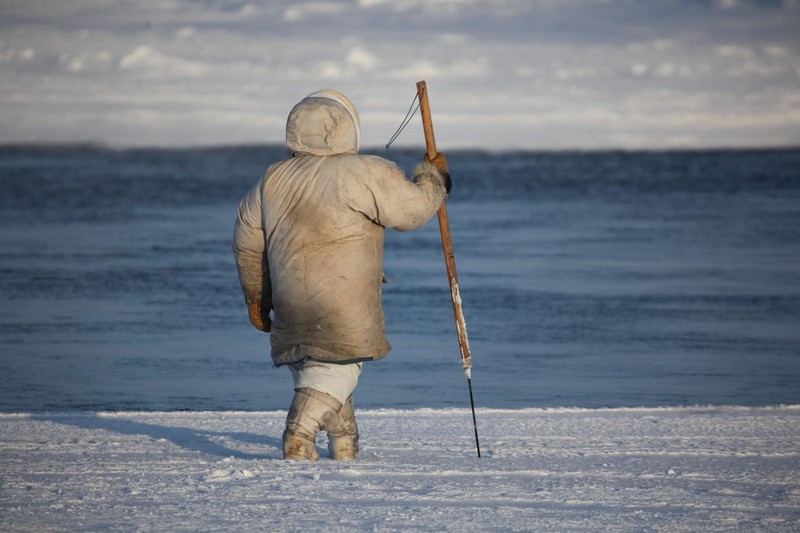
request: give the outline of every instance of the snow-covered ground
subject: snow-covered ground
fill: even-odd
[[[639,409],[562,409],[478,410],[478,420],[483,457],[477,458],[468,410],[370,410],[358,412],[362,438],[362,455],[356,463],[336,463],[327,458],[323,438],[318,441],[323,458],[316,463],[282,461],[279,447],[285,412],[158,412],[31,414],[0,414],[0,531],[142,530],[147,531],[405,531],[422,530],[445,531],[685,530],[800,531],[800,405],[768,408],[711,407]]]

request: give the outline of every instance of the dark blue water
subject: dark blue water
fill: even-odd
[[[765,405],[800,402],[800,150],[693,152],[514,153],[450,152],[454,187],[448,206],[474,363],[473,382],[478,407],[567,406],[668,406],[694,404]],[[0,410],[150,409],[285,409],[292,395],[288,371],[270,367],[267,336],[249,327],[231,252],[231,236],[237,201],[270,163],[287,155],[282,148],[256,147],[192,150],[111,150],[89,147],[4,147],[0,157]],[[468,406],[467,388],[461,369],[436,219],[419,231],[387,235],[385,307],[393,353],[383,361],[367,365],[355,398],[360,407]],[[388,155],[410,172],[420,154],[396,150]]]

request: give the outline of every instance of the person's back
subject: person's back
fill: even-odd
[[[312,436],[326,428],[332,443],[351,443],[337,452],[333,444],[331,448],[334,458],[353,458],[357,449],[357,435],[351,397],[360,373],[362,361],[382,358],[391,350],[385,334],[381,297],[384,227],[406,230],[421,226],[434,214],[446,195],[446,162],[442,155],[435,163],[423,162],[417,169],[412,183],[394,163],[378,157],[358,155],[360,126],[355,108],[342,94],[328,90],[314,93],[299,103],[288,116],[286,138],[293,157],[272,166],[240,203],[233,244],[240,278],[253,325],[271,333],[272,359],[276,366],[289,365],[295,380],[296,396],[289,413],[284,440],[284,455],[288,458],[317,458]]]

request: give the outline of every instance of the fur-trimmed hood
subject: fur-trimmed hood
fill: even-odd
[[[321,156],[358,152],[360,145],[360,120],[356,108],[349,99],[339,92],[331,89],[323,89],[308,95],[293,108],[287,120],[286,131],[286,144],[293,153]]]

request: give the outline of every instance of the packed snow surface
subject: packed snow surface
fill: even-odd
[[[234,531],[552,531],[589,530],[800,531],[800,405],[765,408],[717,407],[633,409],[563,409],[477,410],[483,458],[478,458],[468,409],[368,410],[358,412],[363,452],[354,464],[329,460],[323,435],[318,441],[322,458],[317,462],[283,461],[279,445],[286,412],[109,412],[0,414],[0,531],[140,530],[145,531],[229,530]]]

